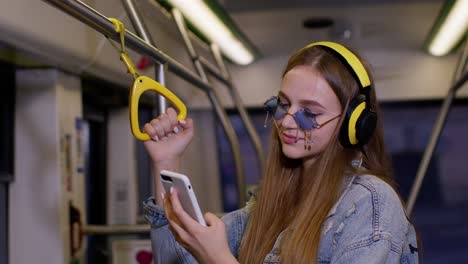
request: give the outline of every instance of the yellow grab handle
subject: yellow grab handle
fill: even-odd
[[[149,135],[146,133],[141,132],[139,125],[138,113],[138,109],[139,101],[140,97],[145,91],[152,90],[165,97],[178,109],[179,113],[177,117],[178,120],[184,120],[186,117],[187,109],[184,103],[173,93],[168,89],[156,81],[148,77],[144,76],[140,76],[134,80],[134,81],[130,91],[129,101],[130,107],[130,117],[131,129],[133,134],[138,140],[142,141],[146,141],[151,139]]]

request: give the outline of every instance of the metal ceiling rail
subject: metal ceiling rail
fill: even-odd
[[[412,212],[423,181],[441,134],[444,128],[448,114],[449,114],[450,108],[458,90],[465,84],[468,79],[468,73],[466,70],[468,59],[468,40],[465,36],[464,48],[461,52],[452,82],[454,84],[450,88],[441,108],[435,124],[433,128],[429,142],[425,150],[414,182],[411,189],[407,204],[407,214],[411,215]]]
[[[126,29],[125,36],[125,40],[126,46],[139,53],[149,57],[151,59],[162,64],[167,65],[168,70],[179,76],[201,89],[206,90],[211,90],[212,86],[203,80],[194,73],[178,62],[155,47]],[[106,17],[79,0],[42,0],[72,16],[99,32],[118,42],[120,41],[120,35],[115,31],[114,26]]]

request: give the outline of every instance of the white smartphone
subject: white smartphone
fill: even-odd
[[[194,219],[204,226],[206,226],[206,223],[204,219],[189,179],[186,175],[165,170],[160,170],[160,177],[166,192],[169,193],[171,187],[177,190],[178,196],[182,206],[187,213]]]

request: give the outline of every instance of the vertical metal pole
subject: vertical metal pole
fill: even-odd
[[[235,162],[239,202],[239,206],[242,207],[246,201],[246,186],[240,147],[235,131],[229,118],[221,104],[219,98],[214,89],[207,89],[207,94],[222,125],[230,143]],[[173,7],[172,14],[175,22],[183,39],[189,54],[199,75],[204,82],[208,82],[208,79],[203,67],[188,35],[184,19],[180,11]]]
[[[9,225],[8,222],[9,201],[8,196],[9,182],[0,182],[0,263],[8,263],[8,234],[9,233],[8,228]]]
[[[455,97],[457,89],[461,87],[456,86],[451,87],[444,101],[435,124],[432,131],[431,137],[427,146],[424,153],[422,160],[418,169],[416,177],[412,187],[410,193],[407,203],[407,214],[411,215],[424,178],[426,173],[433,154],[438,142],[446,121],[452,102]],[[458,80],[463,72],[466,64],[468,52],[468,41],[465,40],[464,50],[461,52],[457,66],[454,75],[452,83]]]
[[[261,142],[259,137],[251,120],[245,108],[241,98],[237,90],[234,86],[231,77],[222,57],[220,50],[218,45],[212,43],[210,46],[211,51],[216,61],[216,62],[222,73],[228,81],[229,85],[228,90],[229,90],[243,121],[246,127],[248,133],[253,143],[257,156],[261,174],[263,177],[265,170],[265,160],[263,150],[261,146]]]
[[[160,63],[156,63],[155,68],[155,76],[156,80],[164,86],[166,86],[165,77],[165,65]],[[159,112],[154,114],[159,114],[165,112],[168,106],[167,99],[163,96],[158,95],[158,102],[157,100],[158,110]]]
[[[14,180],[14,169],[15,163],[14,159],[15,125],[15,110],[16,98],[15,67],[7,64],[0,63],[0,77],[2,78],[3,92],[0,98],[0,146],[2,146],[0,150],[0,263],[9,263],[9,189],[10,185]]]
[[[122,3],[127,12],[128,15],[137,34],[140,37],[144,40],[149,44],[153,46],[157,47],[154,42],[145,24],[141,18],[133,0],[122,0]],[[155,63],[155,79],[165,87],[165,76],[164,65],[161,63]],[[164,96],[158,95],[158,99],[156,103],[158,107],[158,112],[153,114],[157,115],[166,111],[167,107],[167,101]]]

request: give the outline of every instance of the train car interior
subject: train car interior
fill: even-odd
[[[302,129],[300,117],[306,110],[290,113],[287,107],[279,118],[285,80],[290,71],[284,72],[289,58],[311,43],[340,43],[358,53],[365,61],[380,110],[378,114],[390,166],[387,172],[409,222],[415,227],[419,245],[410,244],[409,254],[417,253],[422,263],[468,263],[468,170],[464,164],[468,159],[468,66],[468,0],[254,0],[14,0],[1,0],[0,5],[0,79],[2,83],[0,133],[0,264],[42,263],[46,264],[83,263],[93,264],[192,263],[189,259],[169,262],[157,245],[169,245],[164,236],[155,235],[147,209],[148,198],[159,202],[156,162],[148,146],[170,140],[179,130],[163,138],[153,136],[145,125],[170,115],[166,112],[169,106],[176,110],[178,120],[193,119],[193,138],[180,159],[176,171],[189,177],[202,212],[212,212],[218,217],[251,205],[264,176],[273,174],[274,141],[287,146],[301,143],[307,150],[307,132],[303,143],[289,142],[291,135],[274,140],[288,120]],[[249,260],[246,248],[254,231],[248,228],[236,261]],[[363,258],[355,262],[344,257],[323,260],[319,251],[318,263],[363,263]],[[338,57],[355,78],[362,78],[347,57]],[[391,250],[404,262],[405,248],[392,244]],[[275,107],[272,111],[264,101],[279,93]],[[342,54],[331,44],[320,44],[331,54]],[[281,246],[280,259],[296,264]],[[364,263],[391,263],[395,262],[367,259]],[[184,247],[201,263],[203,258]],[[368,158],[362,146],[361,163]],[[292,248],[287,239],[292,236],[286,236],[284,248]],[[295,223],[294,217],[287,216],[277,215]],[[326,237],[327,229],[323,223],[322,237]],[[343,240],[333,237],[339,248]],[[229,263],[221,260],[212,263]]]

